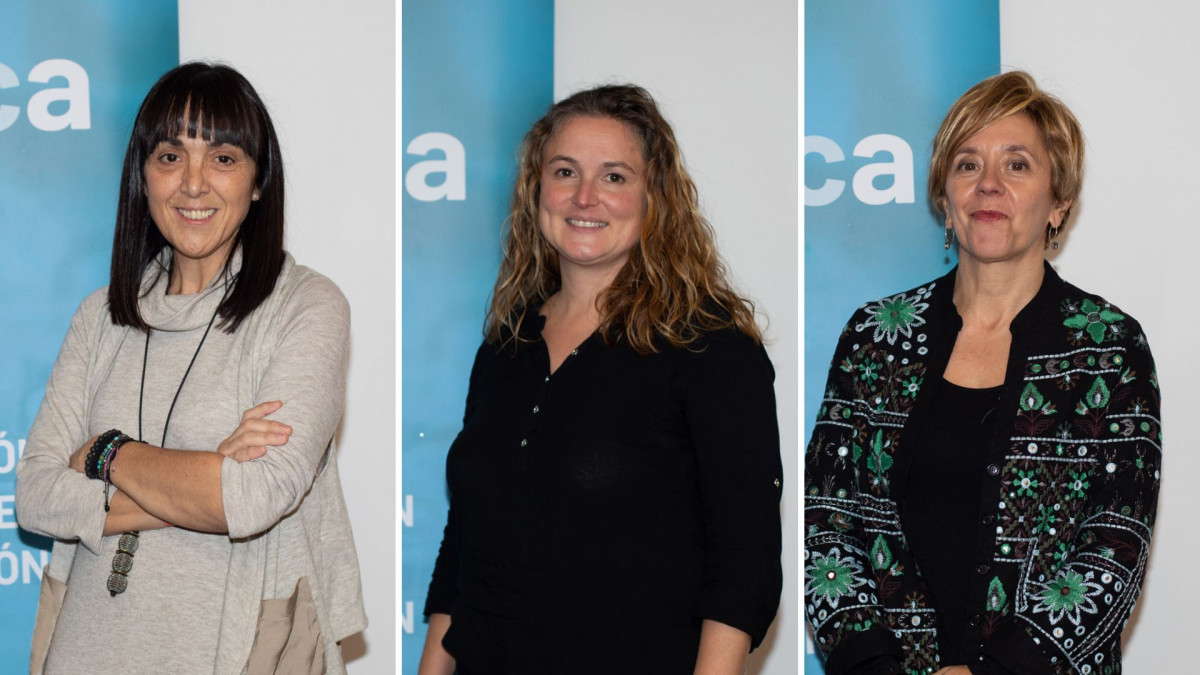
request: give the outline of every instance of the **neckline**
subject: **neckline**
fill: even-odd
[[[997,394],[1003,389],[1003,384],[988,387],[978,388],[968,387],[954,383],[943,376],[941,377],[942,384],[946,385],[952,390],[964,393],[966,395],[976,395]]]

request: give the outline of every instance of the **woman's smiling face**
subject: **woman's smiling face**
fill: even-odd
[[[611,282],[639,241],[646,212],[646,165],[639,142],[628,124],[609,118],[578,116],[567,120],[546,145],[540,178],[539,225],[542,234],[559,255],[559,266],[564,275],[582,271],[600,273]]]
[[[1038,129],[1026,114],[1016,114],[994,122],[964,141],[953,157],[946,182],[947,217],[960,243],[960,253],[981,262],[1017,260],[1041,265],[1047,225],[1060,228],[1069,204],[1057,204],[1052,195],[1050,158]]]
[[[176,268],[198,271],[207,281],[224,265],[236,240],[236,235],[252,204],[260,196],[254,182],[257,174],[255,161],[240,148],[229,143],[213,144],[199,137],[180,137],[158,143],[143,166],[145,189],[151,218],[174,251]]]

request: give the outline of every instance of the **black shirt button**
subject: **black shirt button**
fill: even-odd
[[[986,525],[990,525],[994,523],[995,519],[995,514],[987,514],[981,517],[981,523],[986,526]]]
[[[990,570],[989,565],[985,564],[979,564],[976,568],[976,573],[980,575],[986,575]]]
[[[995,464],[989,464],[986,468],[986,470],[989,475],[994,477],[999,475],[1000,471],[1000,467]]]
[[[972,615],[969,619],[970,625],[978,627],[982,622],[982,616],[977,613]]]

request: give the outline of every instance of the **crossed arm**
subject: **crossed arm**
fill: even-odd
[[[288,441],[293,428],[281,422],[264,418],[282,407],[282,401],[268,401],[245,411],[238,428],[212,452],[170,450],[139,442],[129,442],[121,447],[112,463],[110,476],[116,491],[106,515],[103,532],[105,536],[132,530],[145,531],[175,525],[203,532],[224,533],[228,531],[221,491],[221,466],[225,456],[242,463],[266,455],[267,446],[281,446]],[[93,437],[71,455],[69,462],[71,468],[83,474],[85,458],[97,437]]]
[[[340,291],[322,276],[309,274],[276,289],[277,301],[248,338],[245,366],[254,373],[254,394],[261,403],[247,410],[230,435],[214,449],[177,450],[131,442],[120,449],[112,465],[111,476],[117,492],[106,514],[99,484],[79,473],[92,439],[74,447],[94,432],[89,423],[90,397],[94,395],[95,359],[104,357],[119,331],[111,326],[102,292],[87,298],[75,316],[46,389],[46,395],[17,471],[17,516],[23,528],[61,540],[76,540],[90,550],[98,550],[102,536],[132,529],[152,529],[170,524],[200,531],[227,533],[235,539],[266,531],[300,503],[315,478],[343,409],[350,309]],[[280,420],[266,419],[278,411]]]

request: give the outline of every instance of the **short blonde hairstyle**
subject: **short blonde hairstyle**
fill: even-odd
[[[1023,71],[1012,71],[988,78],[973,86],[952,105],[934,138],[928,183],[928,197],[938,211],[944,214],[947,208],[945,185],[955,154],[965,141],[993,123],[1016,114],[1025,114],[1038,129],[1050,159],[1052,197],[1058,205],[1074,205],[1081,190],[1085,143],[1081,128],[1075,116],[1062,101],[1040,89],[1033,77]],[[1069,214],[1069,207],[1063,218],[1064,224]]]

